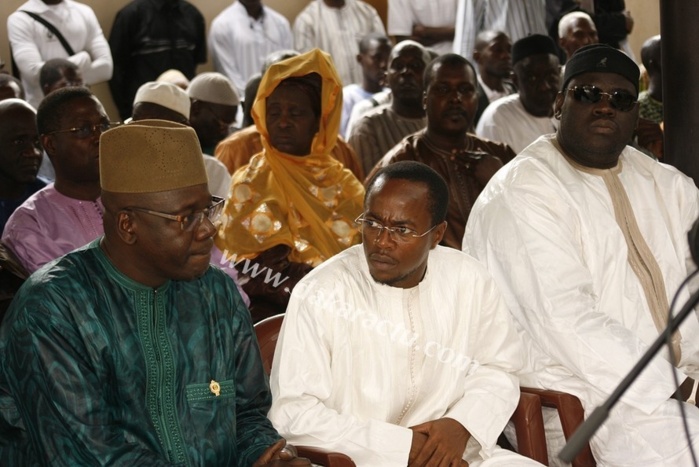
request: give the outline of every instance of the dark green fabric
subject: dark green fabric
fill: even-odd
[[[188,282],[172,281],[155,290],[140,285],[115,270],[95,241],[84,249],[69,254],[39,270],[20,289],[0,331],[2,370],[0,377],[0,465],[133,465],[250,466],[279,436],[265,416],[272,401],[249,314],[232,280],[213,266],[198,280]],[[18,441],[21,433],[11,427],[24,424],[29,445],[24,453]],[[206,391],[212,379],[221,384],[220,397]]]
[[[663,103],[658,101],[651,97],[648,91],[642,91],[639,95],[638,99],[639,105],[639,117],[659,124],[662,123],[664,118],[663,113]]]

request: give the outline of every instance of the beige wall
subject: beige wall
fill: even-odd
[[[655,35],[660,34],[659,0],[634,0],[625,2],[634,20],[634,28],[629,39],[630,45],[636,56],[636,60],[640,62],[640,50],[643,42],[650,37]]]
[[[90,6],[95,12],[106,36],[108,38],[115,15],[121,8],[130,2],[130,0],[82,0],[81,2]],[[0,0],[0,16],[3,20],[0,25],[0,56],[9,64],[9,47],[7,37],[6,18],[27,0]],[[301,10],[311,0],[265,0],[265,4],[285,15],[292,21]],[[207,29],[213,19],[218,13],[231,4],[231,0],[190,0],[202,13],[205,17],[207,22]],[[92,87],[95,93],[104,104],[110,118],[117,119],[118,115],[106,83]],[[210,63],[200,67],[200,71],[211,69]]]
[[[659,18],[659,0],[633,0],[626,3],[635,20],[635,26],[630,41],[632,48],[640,61],[640,48],[645,39],[660,32]],[[103,28],[106,37],[108,37],[116,12],[131,0],[83,0],[83,2],[93,8]],[[10,13],[23,4],[25,0],[0,0],[0,17],[4,19],[0,23],[0,57],[9,63],[9,48],[7,39],[6,20]],[[301,9],[312,0],[264,0],[265,4],[283,14],[292,22]],[[190,0],[205,16],[208,26],[213,18],[226,7],[231,4],[231,0]],[[107,85],[103,83],[94,87],[94,91],[105,105],[108,113],[112,118],[117,118],[117,113],[113,104]],[[365,0],[376,7],[385,22],[387,0]],[[208,63],[200,68],[206,70],[211,68]]]

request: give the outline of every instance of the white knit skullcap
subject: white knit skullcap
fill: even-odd
[[[137,92],[134,101],[134,105],[141,102],[147,102],[160,105],[184,116],[188,119],[190,115],[190,109],[191,105],[190,100],[186,92],[174,84],[166,82],[147,82],[140,87]]]
[[[204,72],[194,77],[186,91],[190,98],[216,104],[234,106],[239,104],[240,100],[233,84],[227,77],[220,73],[216,72]]]

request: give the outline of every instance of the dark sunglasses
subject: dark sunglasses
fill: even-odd
[[[592,103],[599,103],[603,96],[607,97],[610,105],[617,110],[625,112],[632,110],[637,102],[636,96],[626,91],[615,91],[611,93],[604,92],[598,87],[591,85],[583,85],[565,89],[565,91],[571,91],[574,98],[577,102]]]

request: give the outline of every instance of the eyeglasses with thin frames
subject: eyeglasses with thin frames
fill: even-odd
[[[606,97],[609,102],[610,106],[620,111],[627,112],[632,110],[637,103],[637,97],[626,91],[615,91],[608,93],[593,85],[583,85],[564,89],[567,92],[571,92],[575,100],[579,102],[591,104],[600,102],[602,97]]]
[[[72,133],[76,137],[80,139],[85,139],[94,136],[95,134],[100,135],[108,130],[121,124],[120,122],[101,122],[93,125],[88,124],[78,127],[74,127],[66,129],[56,130],[47,133],[44,135],[50,135],[60,133]]]
[[[389,227],[375,220],[365,218],[365,213],[357,217],[354,222],[361,227],[360,228],[363,234],[368,234],[376,238],[379,238],[384,230],[388,231],[389,238],[396,243],[407,243],[417,238],[422,238],[440,225],[438,224],[435,225],[422,234],[418,234],[415,230],[405,226]]]
[[[206,216],[213,225],[217,222],[221,215],[223,208],[224,199],[216,196],[211,196],[211,205],[201,210],[193,212],[187,215],[177,215],[161,212],[139,207],[130,207],[126,209],[145,213],[174,221],[179,222],[182,231],[191,231],[200,225]]]

